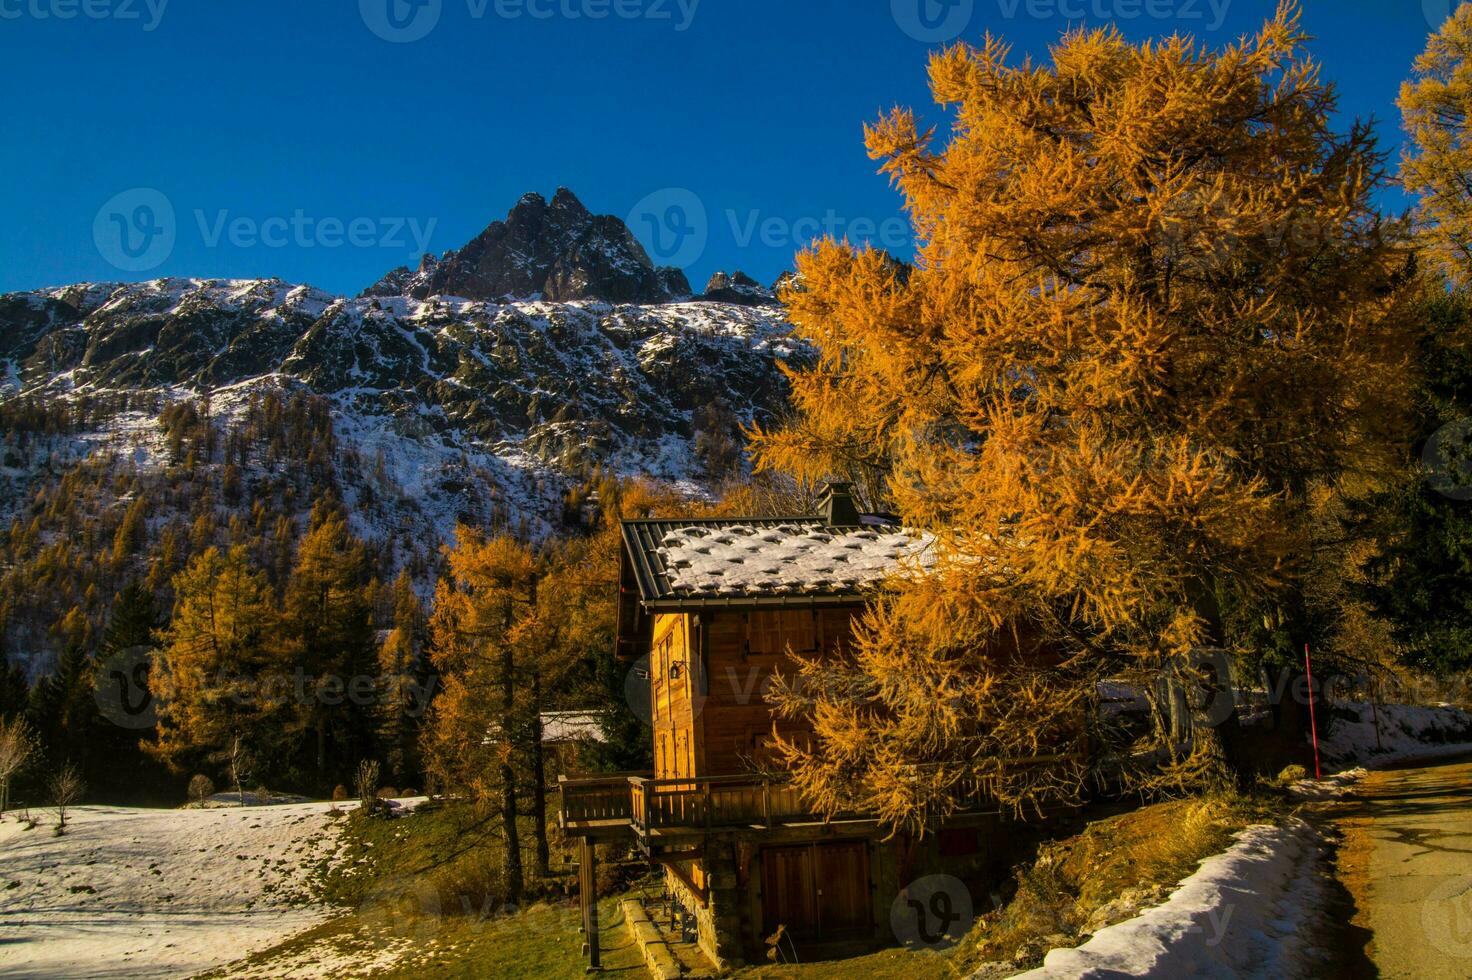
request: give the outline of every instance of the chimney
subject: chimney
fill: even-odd
[[[861,522],[859,512],[853,498],[852,484],[843,482],[830,482],[825,485],[819,499],[819,515],[827,525],[837,527],[850,527],[859,526]]]

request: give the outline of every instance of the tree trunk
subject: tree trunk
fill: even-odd
[[[506,740],[504,757],[500,767],[501,785],[501,807],[506,850],[505,863],[507,902],[513,905],[519,904],[523,890],[523,874],[517,823],[517,800],[514,771],[511,755],[513,744],[512,729],[515,689],[514,669],[515,665],[514,650],[509,638],[513,622],[513,607],[508,599],[505,609],[505,634],[502,640],[502,736]]]
[[[539,876],[545,878],[550,875],[550,855],[546,824],[546,792],[545,755],[541,717],[541,681],[539,671],[534,668],[532,686],[533,703],[532,730],[533,793],[534,829],[536,848],[536,871]]]
[[[506,900],[511,906],[519,905],[523,891],[523,874],[517,822],[517,800],[513,769],[509,761],[501,765],[502,793],[501,803],[505,846]]]

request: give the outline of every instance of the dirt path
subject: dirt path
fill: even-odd
[[[1355,905],[1351,933],[1364,943],[1364,955],[1380,977],[1461,980],[1472,977],[1472,757],[1417,763],[1372,773],[1358,784],[1354,793],[1335,814],[1344,838],[1339,851],[1340,876]]]

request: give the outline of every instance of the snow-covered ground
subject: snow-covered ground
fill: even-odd
[[[1162,904],[1133,919],[1102,929],[1080,948],[1051,950],[1040,968],[1019,975],[1030,980],[1124,977],[1178,978],[1187,977],[1219,978],[1313,976],[1322,971],[1323,952],[1308,945],[1310,919],[1320,902],[1326,874],[1320,866],[1317,836],[1309,826],[1296,820],[1282,827],[1260,825],[1246,828],[1227,852],[1208,859]]]
[[[1337,719],[1331,732],[1320,744],[1323,779],[1300,779],[1289,788],[1294,795],[1304,800],[1321,800],[1343,797],[1369,769],[1380,768],[1404,761],[1472,753],[1472,715],[1451,705],[1425,706],[1391,704],[1379,705],[1355,702],[1339,706],[1354,715],[1352,719]]]
[[[157,810],[85,805],[69,812],[66,836],[53,835],[54,813],[37,811],[43,821],[28,831],[10,814],[0,826],[0,977],[112,978],[189,976],[275,944],[325,919],[327,911],[311,902],[306,883],[313,868],[333,852],[336,835],[329,802],[241,808]]]
[[[1362,702],[1350,702],[1337,706],[1354,715],[1352,720],[1337,718],[1330,733],[1320,745],[1326,772],[1356,764],[1374,762],[1384,764],[1401,759],[1422,756],[1437,750],[1455,752],[1472,748],[1472,715],[1451,705],[1425,706],[1393,704],[1373,705]]]
[[[1278,977],[1319,975],[1326,954],[1310,945],[1317,910],[1324,908],[1326,874],[1316,831],[1296,818],[1282,826],[1258,825],[1245,829],[1227,852],[1208,859],[1161,904],[1136,917],[1101,930],[1080,947],[1049,951],[1041,968],[1018,975],[1029,980],[1058,980],[1078,978]],[[1302,799],[1328,799],[1343,795],[1366,771],[1361,764],[1377,767],[1404,760],[1472,752],[1472,715],[1452,706],[1371,705],[1365,702],[1338,705],[1353,716],[1339,719],[1320,747],[1327,775],[1320,781],[1305,779],[1293,784],[1292,791]]]

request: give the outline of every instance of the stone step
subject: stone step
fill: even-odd
[[[667,942],[636,899],[626,899],[620,904],[632,937],[640,949],[652,980],[679,980],[682,974],[679,963],[669,949]]]

